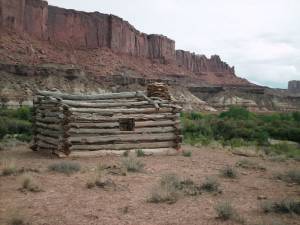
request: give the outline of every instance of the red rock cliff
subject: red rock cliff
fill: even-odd
[[[207,56],[201,55],[196,55],[195,53],[191,53],[187,51],[180,50],[176,50],[176,61],[178,65],[183,67],[197,74],[205,73],[210,72],[218,73],[231,74],[235,74],[235,72],[234,67],[230,67],[227,63],[223,62],[218,55],[214,55],[209,59],[205,57]]]
[[[209,73],[214,73],[219,76],[229,74],[234,75],[234,68],[221,61],[220,56],[213,56],[209,59],[204,56],[180,50],[175,51],[175,42],[167,37],[160,35],[149,35],[140,32],[127,22],[117,16],[102,14],[97,12],[89,13],[49,6],[46,1],[36,0],[0,0],[0,28],[3,28],[15,31],[19,33],[25,32],[41,40],[45,40],[55,45],[65,45],[74,49],[88,49],[109,48],[115,53],[122,54],[126,54],[137,57],[147,58],[160,63],[177,65],[190,71],[196,74]]]

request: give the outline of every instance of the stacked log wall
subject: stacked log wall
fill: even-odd
[[[45,96],[39,99],[39,103],[37,104],[34,124],[37,128],[37,133],[35,141],[40,148],[49,146],[55,152],[67,154],[81,152],[111,150],[115,151],[145,149],[180,148],[181,139],[179,115],[180,108],[164,100],[152,100],[145,96],[145,93],[139,92],[134,92],[87,96],[60,94],[61,93],[41,92]],[[120,128],[120,119],[134,119],[135,125],[133,131],[122,131]]]

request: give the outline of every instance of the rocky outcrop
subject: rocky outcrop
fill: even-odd
[[[25,32],[33,36],[43,40],[48,40],[54,44],[63,44],[76,49],[82,49],[109,48],[116,53],[128,54],[132,56],[149,58],[157,61],[161,63],[171,62],[175,61],[175,42],[169,38],[159,35],[148,35],[140,32],[127,22],[117,16],[102,14],[97,12],[93,13],[87,13],[73,10],[69,10],[52,6],[48,6],[47,2],[38,0],[0,0],[0,22],[1,26],[13,30],[20,32]]]
[[[38,38],[42,39],[46,38],[47,30],[47,25],[46,25],[48,17],[48,6],[47,2],[38,0],[0,0],[0,24],[2,27],[17,31],[18,32],[23,32],[25,31],[34,36]]]
[[[289,81],[288,86],[288,90],[290,94],[299,94],[300,96],[300,80],[296,81],[298,80],[292,80],[294,81]]]
[[[41,40],[46,40],[55,45],[60,44],[76,49],[85,49],[108,48],[115,53],[127,54],[131,56],[147,58],[159,63],[166,64],[176,64],[198,75],[202,73],[212,72],[218,75],[234,74],[234,68],[228,66],[226,63],[222,62],[219,56],[213,56],[209,59],[203,56],[181,50],[175,51],[175,42],[167,37],[160,35],[149,35],[140,32],[127,22],[117,16],[102,14],[97,12],[89,13],[49,6],[46,1],[36,0],[0,0],[0,27],[16,31],[20,33],[25,32]]]
[[[209,59],[205,57],[207,56],[201,55],[197,55],[197,54],[182,50],[177,50],[176,53],[176,61],[178,65],[183,67],[197,74],[204,74],[210,72],[225,74],[235,74],[235,70],[234,67],[230,67],[227,63],[223,62],[218,55],[214,55]]]

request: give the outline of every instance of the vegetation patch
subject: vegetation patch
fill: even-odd
[[[136,151],[136,156],[139,157],[145,157],[146,156],[144,151],[141,149],[137,150]]]
[[[23,176],[22,181],[22,185],[20,190],[23,191],[35,192],[39,192],[43,191],[35,181],[29,174],[27,174]]]
[[[31,223],[28,223],[24,216],[19,213],[13,212],[15,213],[11,214],[7,220],[7,224],[10,225],[28,225]]]
[[[284,181],[290,183],[295,183],[300,184],[300,169],[293,169],[295,170],[290,170],[284,173],[276,175],[276,178]]]
[[[300,126],[300,112],[288,113],[275,113],[266,115],[253,113],[244,108],[238,107],[231,107],[229,110],[218,115],[195,113],[181,113],[181,119],[183,128],[184,142],[190,144],[195,145],[199,144],[206,145],[215,140],[219,142],[224,146],[231,146],[232,148],[255,145],[262,146],[267,149],[267,153],[279,155],[284,155],[290,158],[298,158],[300,155],[300,147],[298,146],[286,144],[281,144],[273,146],[269,143],[270,138],[280,140],[299,142]]]
[[[148,200],[149,202],[154,203],[165,203],[172,204],[176,202],[179,198],[179,197],[183,195],[188,196],[196,196],[200,194],[201,194],[201,187],[197,185],[191,180],[190,179],[182,180],[176,175],[174,174],[168,174],[161,177],[159,184],[154,187]]]
[[[221,177],[222,176],[226,178],[229,178],[234,179],[238,177],[238,174],[235,168],[228,166],[226,166],[226,167],[220,170]]]
[[[232,220],[236,222],[242,223],[243,224],[245,222],[243,218],[238,214],[236,210],[235,210],[230,202],[226,201],[227,202],[222,202],[216,205],[215,208],[217,214],[217,218],[225,221],[228,220]]]
[[[272,213],[270,212],[278,213],[282,214],[293,213],[300,215],[300,201],[290,200],[292,199],[285,199],[287,200],[277,201],[267,201],[262,204],[262,208],[265,213]]]
[[[220,192],[220,184],[216,178],[214,177],[207,177],[206,179],[201,186],[201,188],[203,191],[210,192]]]
[[[11,109],[1,108],[0,111],[0,140],[4,138],[4,137],[8,135],[12,135],[17,139],[21,141],[25,141],[28,142],[31,140],[32,132],[32,127],[31,123],[32,115],[32,108],[26,107],[21,107],[21,108],[14,110],[16,109]]]
[[[260,170],[265,171],[266,169],[266,168],[262,166],[258,163],[253,161],[251,161],[247,159],[245,159],[238,161],[236,164],[237,167],[240,167],[245,169],[249,169]]]
[[[125,167],[126,168],[128,172],[141,172],[143,169],[144,168],[144,164],[139,160],[135,157],[134,156],[130,156],[128,157],[123,159],[122,162],[123,167]]]
[[[17,169],[15,162],[11,160],[2,160],[1,163],[1,174],[2,176],[6,176],[17,175],[18,172]]]
[[[192,155],[192,151],[183,150],[185,151],[182,152],[182,156],[187,157],[191,157]]]
[[[48,166],[49,171],[52,171],[67,174],[69,175],[76,172],[80,171],[81,167],[79,163],[66,161],[61,162],[55,163],[54,163]]]

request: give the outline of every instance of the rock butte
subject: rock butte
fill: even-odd
[[[76,49],[86,49],[109,48],[115,53],[120,54],[127,54],[131,56],[146,58],[161,64],[173,64],[185,69],[197,75],[202,75],[206,73],[214,73],[218,76],[227,76],[231,78],[233,82],[248,84],[248,82],[235,76],[235,70],[226,63],[221,60],[219,56],[215,55],[210,58],[181,50],[175,50],[175,42],[167,37],[160,35],[142,33],[136,29],[126,21],[116,16],[104,14],[97,12],[89,13],[49,6],[47,2],[39,0],[0,0],[0,27],[20,33],[24,32],[39,40],[43,40],[56,45],[61,44]]]

